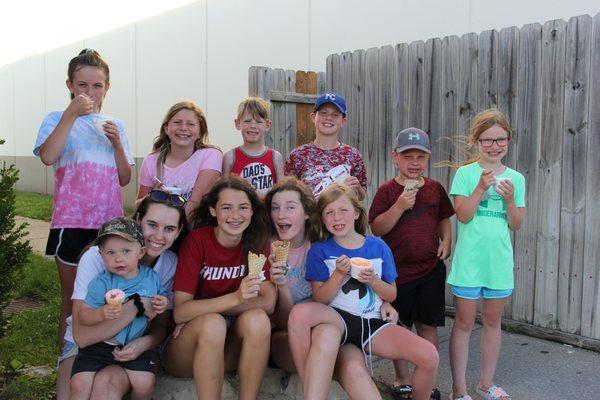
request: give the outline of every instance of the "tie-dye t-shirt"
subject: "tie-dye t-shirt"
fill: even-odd
[[[92,121],[99,119],[114,121],[119,129],[121,142],[130,165],[134,165],[124,127],[121,121],[102,115],[94,113],[77,117],[72,127],[64,147],[58,160],[54,165],[55,179],[51,228],[74,228],[97,229],[109,219],[123,215],[123,209],[121,193],[113,146],[106,136],[96,131]],[[58,124],[63,113],[62,111],[49,113],[41,123],[33,153],[40,157],[40,148]]]
[[[165,186],[174,187],[181,189],[184,197],[188,199],[190,198],[197,178],[199,173],[204,170],[214,170],[221,173],[222,167],[222,152],[218,149],[209,147],[196,150],[186,161],[175,167],[163,166],[161,180]],[[157,160],[159,153],[155,152],[145,157],[142,163],[139,180],[141,186],[154,187],[156,183],[153,177],[157,176]]]

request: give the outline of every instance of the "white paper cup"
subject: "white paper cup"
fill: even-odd
[[[103,127],[104,125],[108,120],[102,119],[94,119],[93,122],[93,124],[95,128],[97,133],[101,135],[105,136],[106,132],[105,132]]]
[[[497,193],[498,192],[498,188],[500,183],[503,181],[511,181],[512,183],[512,178],[510,177],[503,177],[497,176],[499,177],[494,177],[495,182],[494,183],[494,189]]]
[[[361,271],[364,270],[371,269],[372,265],[370,261],[366,259],[359,257],[354,257],[352,258],[351,259],[351,267],[350,274],[352,278],[357,279],[358,279],[359,276]]]

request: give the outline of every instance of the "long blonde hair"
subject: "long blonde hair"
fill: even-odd
[[[194,144],[194,151],[204,148],[210,147],[219,149],[218,147],[208,144],[208,129],[206,117],[200,107],[190,100],[184,100],[173,105],[168,111],[162,121],[159,135],[154,139],[153,148],[153,152],[159,152],[157,160],[157,176],[160,180],[162,177],[162,167],[171,149],[171,142],[166,132],[166,128],[170,120],[180,111],[185,109],[194,112],[199,122],[199,137]]]

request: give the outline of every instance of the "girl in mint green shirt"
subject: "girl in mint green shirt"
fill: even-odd
[[[472,400],[467,393],[465,376],[468,358],[469,341],[476,315],[478,299],[483,297],[483,327],[480,376],[477,391],[485,400],[512,399],[503,389],[493,383],[501,342],[501,317],[506,300],[511,294],[514,286],[513,269],[513,252],[509,231],[520,228],[525,214],[525,180],[522,174],[501,164],[506,154],[511,137],[511,129],[505,116],[496,109],[488,109],[474,117],[469,139],[472,146],[478,149],[478,156],[457,170],[450,192],[458,220],[458,237],[448,281],[455,297],[456,315],[450,341],[450,355],[453,383],[452,400]]]

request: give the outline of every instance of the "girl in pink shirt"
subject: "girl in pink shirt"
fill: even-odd
[[[140,170],[139,187],[136,204],[144,198],[152,188],[159,188],[178,194],[182,194],[187,200],[185,207],[186,214],[189,220],[192,211],[196,209],[203,195],[209,191],[213,184],[221,176],[222,160],[222,152],[216,147],[208,144],[208,130],[206,117],[200,108],[192,101],[181,101],[172,106],[164,117],[159,134],[154,141],[153,152],[144,159]]]

